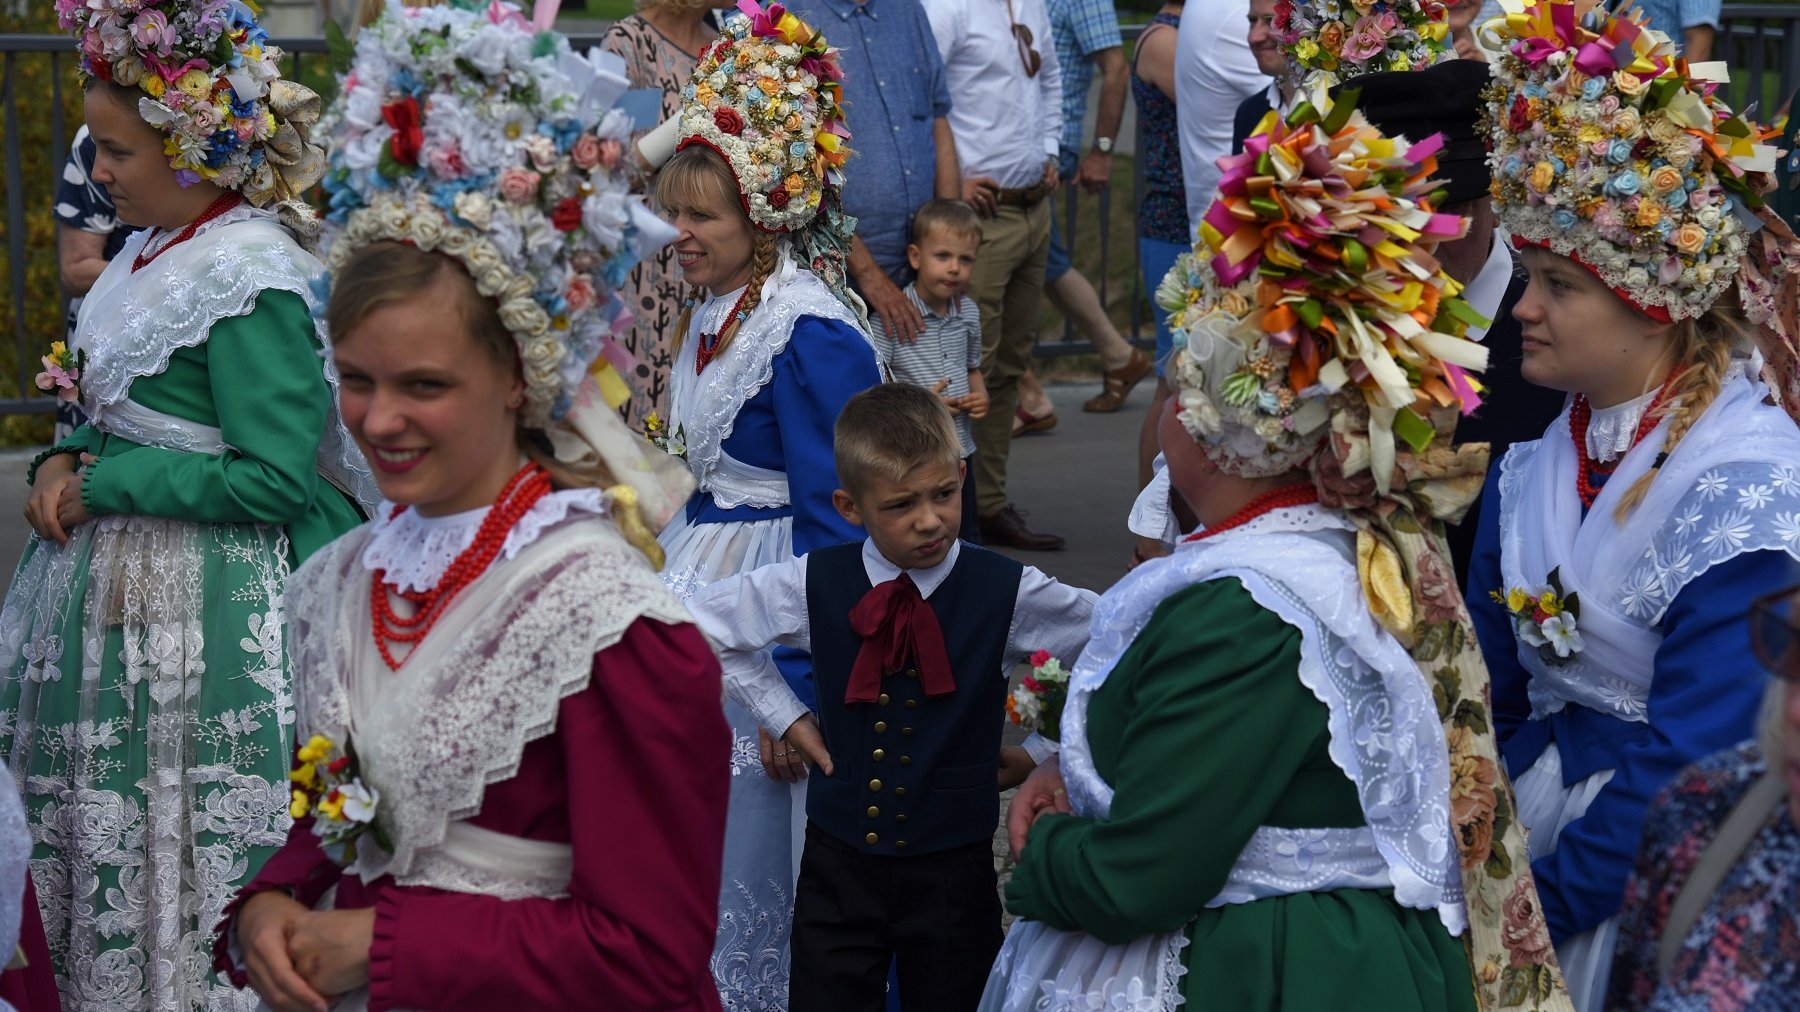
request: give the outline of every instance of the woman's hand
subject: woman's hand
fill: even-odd
[[[834,773],[834,766],[814,717],[808,712],[794,722],[779,740],[759,729],[760,758],[766,774],[771,779],[785,783],[797,783],[807,777],[807,761],[813,761],[828,777]]]
[[[1059,757],[1053,756],[1037,766],[1021,785],[1008,810],[1007,825],[1010,847],[1015,861],[1021,860],[1029,830],[1036,820],[1046,814],[1072,814],[1060,769]]]
[[[299,922],[313,913],[285,893],[270,891],[257,894],[245,903],[237,916],[237,935],[251,986],[266,1004],[277,1012],[327,1012],[326,1000],[296,971],[289,953],[289,940]]]
[[[32,528],[40,537],[65,545],[68,540],[66,530],[69,525],[60,520],[65,500],[71,497],[76,505],[80,505],[81,476],[77,473],[75,455],[71,453],[61,453],[46,459],[39,465],[35,483],[26,505],[25,517]],[[84,507],[81,511],[81,519],[87,519]]]
[[[376,915],[373,908],[305,912],[290,930],[287,951],[293,966],[315,992],[331,996],[342,995],[368,985],[370,952]]]

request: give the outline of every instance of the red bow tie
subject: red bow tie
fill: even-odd
[[[884,673],[901,670],[911,659],[916,666],[928,697],[947,695],[955,690],[953,674],[938,619],[908,574],[902,573],[898,578],[872,588],[850,612],[851,627],[864,640],[853,666],[844,705],[877,700]]]

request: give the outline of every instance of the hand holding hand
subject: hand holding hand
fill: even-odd
[[[45,460],[40,464],[24,513],[27,522],[40,537],[63,544],[68,542],[65,526],[57,519],[67,486],[73,485],[75,501],[79,502],[81,478],[76,471],[76,460],[74,454],[58,454]]]
[[[1053,756],[1037,766],[1021,785],[1008,810],[1007,827],[1010,847],[1015,861],[1019,860],[1022,856],[1029,830],[1038,818],[1051,813],[1072,814],[1060,769],[1059,758]]]
[[[294,968],[316,993],[333,996],[345,994],[368,984],[370,951],[376,912],[372,907],[360,909],[306,912],[296,919],[288,937],[288,953]]]
[[[324,998],[308,984],[296,970],[289,954],[289,938],[300,919],[310,915],[311,911],[284,893],[272,891],[256,894],[241,908],[237,920],[238,939],[251,986],[268,1006],[278,1012],[326,1012],[327,1006]]]

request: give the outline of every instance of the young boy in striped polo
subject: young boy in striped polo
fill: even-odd
[[[967,473],[962,490],[963,511],[959,535],[964,542],[979,543],[979,529],[974,490],[972,421],[986,416],[989,401],[981,369],[981,321],[975,301],[966,294],[982,237],[981,225],[972,208],[960,201],[933,199],[915,213],[907,258],[917,277],[903,290],[923,319],[924,326],[915,341],[901,341],[888,335],[879,317],[872,320],[874,341],[891,380],[923,387],[937,394],[953,414]]]

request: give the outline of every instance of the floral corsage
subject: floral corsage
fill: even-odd
[[[64,342],[59,341],[52,344],[50,354],[40,357],[45,370],[35,376],[35,386],[42,392],[54,394],[59,401],[66,403],[78,402],[80,394],[79,381],[85,365],[85,352],[69,350]]]
[[[347,745],[343,749],[326,736],[314,735],[297,753],[298,763],[289,775],[293,785],[290,813],[295,820],[313,814],[313,833],[319,838],[321,849],[337,864],[346,867],[356,860],[356,841],[367,832],[382,850],[392,850],[391,842],[374,818],[380,799],[379,791],[362,783],[354,755]]]
[[[1007,699],[1006,707],[1009,719],[1028,730],[1038,732],[1051,739],[1060,741],[1060,724],[1063,707],[1067,697],[1070,674],[1056,657],[1040,649],[1028,659],[1033,671],[1025,676]]]
[[[1582,650],[1583,642],[1578,627],[1579,605],[1578,594],[1563,592],[1559,569],[1549,573],[1547,585],[1529,589],[1519,587],[1490,591],[1490,596],[1508,610],[1518,638],[1538,650],[1540,658],[1547,664],[1563,664]]]
[[[645,419],[645,437],[652,445],[676,458],[685,459],[686,450],[684,426],[679,426],[672,432],[668,429],[667,424],[653,411]]]

